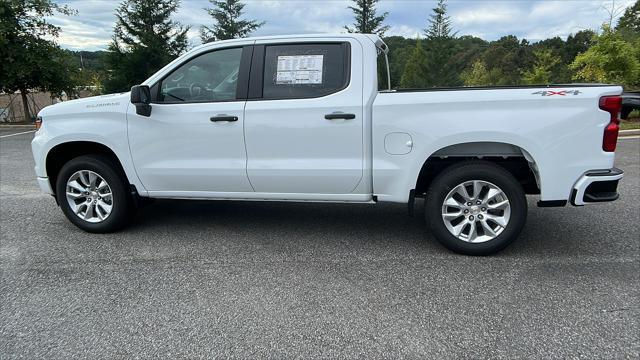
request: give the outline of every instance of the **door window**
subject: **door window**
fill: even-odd
[[[326,43],[322,44],[306,44],[276,45],[266,46],[265,53],[263,88],[263,99],[285,99],[321,97],[342,90],[347,86],[349,77],[349,52],[348,44],[336,43]]]
[[[242,48],[233,48],[209,52],[198,56],[181,65],[162,80],[159,85],[160,91],[157,102],[171,103],[194,102],[215,102],[235,100],[242,53]]]

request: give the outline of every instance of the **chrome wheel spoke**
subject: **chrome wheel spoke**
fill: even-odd
[[[451,207],[453,207],[459,209],[462,207],[461,204],[452,197],[446,199],[444,205]]]
[[[74,199],[84,198],[86,195],[83,193],[79,193],[71,192],[67,191],[66,193],[67,197],[70,197]]]
[[[509,202],[508,200],[504,200],[499,202],[491,204],[492,203],[487,204],[487,207],[491,209],[500,209],[500,210],[504,209],[508,206],[510,206]]]
[[[494,230],[486,221],[481,221],[483,232],[488,235],[493,237],[497,236],[496,232]]]
[[[67,184],[67,187],[75,190],[82,193],[86,191],[87,189],[76,180],[72,181]]]
[[[94,209],[95,205],[91,204],[88,204],[87,206],[87,210],[86,210],[83,218],[86,220],[90,220],[93,216],[94,218]]]
[[[491,200],[502,193],[502,192],[499,188],[495,187],[491,187],[487,193],[487,195],[485,199],[487,202]]]
[[[477,181],[473,181],[473,199],[477,200],[478,199],[483,187],[483,184],[479,181],[475,180]]]
[[[451,229],[453,230],[452,232],[455,236],[459,236],[463,233],[462,232],[468,223],[468,222],[466,219]]]
[[[95,188],[97,177],[97,175],[93,172],[89,172],[88,176],[89,184],[91,188]]]
[[[73,209],[75,213],[79,216],[84,217],[80,215],[82,210],[82,209],[86,208],[87,205],[84,203],[83,203],[79,205],[76,205]]]
[[[446,219],[450,221],[459,218],[461,215],[462,217],[462,212],[458,212],[454,213],[443,213],[442,215],[444,219]]]
[[[486,218],[487,220],[491,220],[497,224],[504,228],[507,224],[508,220],[503,216],[499,216],[488,214],[487,213]]]
[[[90,185],[90,181],[88,175],[88,171],[83,171],[79,172],[79,178],[80,180],[87,189]]]
[[[112,208],[112,206],[108,204],[101,200],[100,199],[97,203],[97,205],[103,212],[107,214],[111,212]]]
[[[471,221],[470,223],[469,221],[469,230],[467,236],[466,236],[469,242],[474,242],[472,241],[476,240],[477,236],[476,222],[475,221]]]
[[[467,188],[466,188],[465,184],[461,184],[456,187],[457,191],[457,193],[463,197],[465,201],[471,201],[472,197],[468,192]]]

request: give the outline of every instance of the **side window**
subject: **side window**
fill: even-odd
[[[283,99],[319,97],[339,91],[347,86],[349,79],[349,51],[348,44],[325,43],[321,44],[274,45],[265,47],[265,54],[263,88],[263,99]]]
[[[236,93],[238,77],[242,53],[242,48],[232,48],[208,52],[190,60],[180,66],[163,79],[159,84],[160,90],[158,97],[158,102],[208,102],[227,101],[236,99]]]

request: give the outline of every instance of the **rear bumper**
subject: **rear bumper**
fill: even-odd
[[[617,188],[619,181],[623,176],[623,171],[616,168],[590,171],[584,174],[576,183],[573,188],[570,201],[573,206],[580,206],[588,204],[613,201],[619,198]]]

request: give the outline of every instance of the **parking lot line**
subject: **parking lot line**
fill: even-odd
[[[0,138],[4,138],[14,136],[25,134],[32,133],[36,131],[37,130],[33,130],[29,131],[22,132],[6,135],[4,135],[0,136]]]

